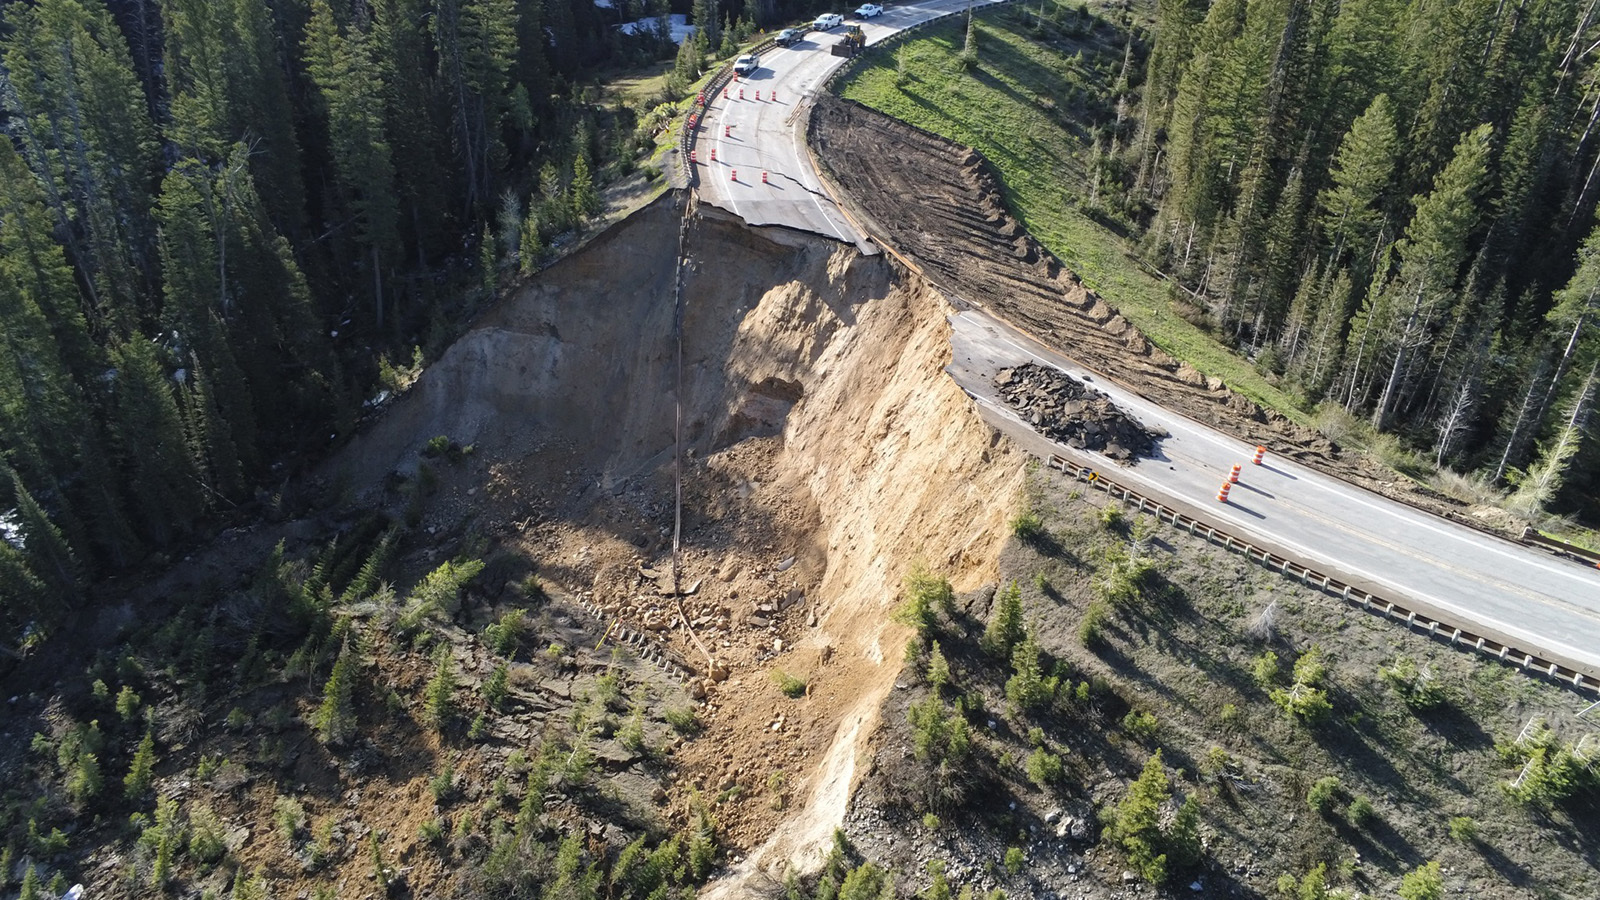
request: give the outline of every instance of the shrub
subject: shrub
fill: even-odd
[[[225,722],[226,727],[231,731],[240,732],[244,731],[249,725],[251,721],[250,717],[241,707],[235,706],[229,712],[226,717]]]
[[[1061,758],[1042,747],[1038,747],[1030,755],[1026,764],[1026,769],[1029,779],[1042,790],[1048,790],[1050,786],[1060,781],[1063,774],[1063,766]]]
[[[1468,844],[1476,842],[1478,838],[1478,826],[1473,818],[1466,816],[1457,816],[1450,819],[1448,825],[1448,831],[1451,838],[1459,843]]]
[[[1101,600],[1095,600],[1086,608],[1078,626],[1077,633],[1080,642],[1085,648],[1094,649],[1105,644],[1104,629],[1110,614],[1109,605]]]
[[[799,698],[805,695],[807,691],[807,684],[806,680],[780,669],[774,669],[770,675],[782,693],[791,698]]]
[[[1026,860],[1025,854],[1021,847],[1013,846],[1007,849],[1004,858],[1004,865],[1007,873],[1014,877],[1020,874],[1025,866]]]
[[[1400,697],[1410,709],[1421,711],[1435,708],[1447,701],[1447,692],[1427,666],[1420,666],[1409,657],[1401,656],[1396,658],[1394,665],[1379,668],[1379,675]]]
[[[1159,728],[1159,721],[1155,715],[1145,710],[1131,710],[1122,720],[1122,727],[1127,734],[1138,742],[1148,744],[1154,739]]]
[[[1042,517],[1032,510],[1025,510],[1010,520],[1009,527],[1014,537],[1023,542],[1031,543],[1039,539],[1045,532],[1044,523]]]
[[[667,722],[678,733],[685,736],[693,736],[700,731],[701,725],[698,719],[696,710],[692,707],[677,707],[667,709],[664,715]]]
[[[998,658],[1010,658],[1016,645],[1023,640],[1025,630],[1022,613],[1021,592],[1015,581],[997,593],[993,612],[981,642],[982,649],[987,653]]]
[[[1399,893],[1401,900],[1442,900],[1444,893],[1439,861],[1430,861],[1402,877]]]
[[[942,825],[941,819],[935,813],[929,812],[922,817],[922,824],[924,828],[930,831],[937,831]]]
[[[484,633],[485,641],[496,654],[508,657],[512,656],[519,647],[523,636],[528,627],[525,611],[521,609],[515,609],[502,614],[500,618],[486,627]]]
[[[1101,509],[1098,518],[1100,524],[1106,531],[1113,531],[1121,529],[1125,523],[1125,513],[1119,502],[1108,502]]]
[[[451,656],[447,647],[440,647],[435,654],[435,673],[424,689],[424,722],[432,729],[441,732],[447,729],[454,720],[456,712],[454,694],[456,683]]]
[[[273,822],[278,832],[292,847],[307,823],[307,816],[303,806],[293,797],[279,797],[274,804]]]
[[[144,796],[150,789],[153,779],[153,769],[155,761],[154,744],[152,731],[148,727],[131,763],[129,771],[124,779],[125,798],[133,802]]]
[[[138,713],[141,706],[141,697],[130,686],[124,685],[117,695],[115,707],[120,719],[125,723],[131,721]]]
[[[455,771],[452,764],[446,764],[443,770],[436,776],[429,780],[429,791],[436,805],[444,805],[455,795]]]
[[[1269,650],[1256,659],[1252,672],[1254,682],[1263,689],[1269,689],[1278,683],[1281,677],[1281,668],[1277,654]]]
[[[1306,796],[1308,805],[1313,811],[1325,816],[1331,812],[1342,795],[1343,791],[1341,780],[1336,776],[1329,775],[1316,781]]]
[[[1369,799],[1363,796],[1357,796],[1351,802],[1346,811],[1347,819],[1353,827],[1362,828],[1374,820],[1376,816],[1375,808]]]
[[[1138,555],[1131,555],[1121,547],[1113,547],[1106,552],[1093,583],[1100,598],[1113,606],[1125,608],[1137,605],[1144,599],[1146,591],[1154,577],[1155,565],[1150,558]]]

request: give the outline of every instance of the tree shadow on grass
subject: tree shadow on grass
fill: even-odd
[[[1335,822],[1334,826],[1344,841],[1359,852],[1363,860],[1372,860],[1387,869],[1399,871],[1408,871],[1427,861],[1408,839],[1386,821],[1375,816],[1359,829],[1343,821]]]

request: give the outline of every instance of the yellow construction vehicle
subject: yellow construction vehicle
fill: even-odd
[[[865,46],[865,37],[860,25],[850,24],[845,26],[843,34],[840,40],[832,46],[831,51],[832,55],[846,57],[852,57],[860,52]]]

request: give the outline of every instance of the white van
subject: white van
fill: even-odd
[[[813,30],[826,31],[843,24],[843,16],[839,14],[821,14],[813,21]]]

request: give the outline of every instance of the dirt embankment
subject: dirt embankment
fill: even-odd
[[[1389,496],[1478,527],[1486,525],[1441,496],[1395,480],[1396,475],[1359,453],[1346,453],[1318,433],[1258,405],[1150,344],[1133,325],[1081,282],[1033,238],[1005,208],[999,180],[978,151],[901,122],[855,102],[828,95],[818,98],[812,112],[809,135],[818,157],[847,192],[848,202],[889,244],[924,268],[926,275],[960,301],[984,306],[1087,366],[1116,379],[1162,405],[1212,427]]]
[[[945,301],[921,279],[838,243],[781,229],[751,229],[714,208],[691,218],[684,283],[682,421],[686,445],[681,583],[694,593],[674,600],[658,587],[671,566],[673,433],[678,380],[673,293],[681,198],[669,196],[542,274],[463,337],[343,458],[347,478],[380,502],[386,475],[414,470],[420,447],[436,434],[473,446],[472,471],[431,505],[423,527],[446,530],[470,515],[482,530],[526,547],[550,582],[669,646],[707,693],[704,735],[678,751],[685,773],[672,802],[680,809],[691,789],[714,799],[741,877],[826,845],[841,817],[882,701],[898,673],[905,634],[889,620],[905,570],[919,558],[966,587],[990,577],[1023,468],[976,417],[968,398],[941,372],[949,357]],[[807,682],[802,698],[786,698],[773,675],[780,670]]]

